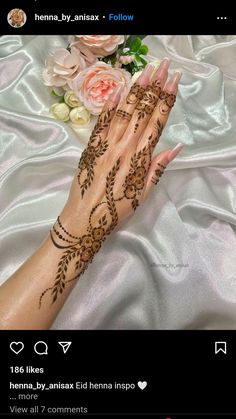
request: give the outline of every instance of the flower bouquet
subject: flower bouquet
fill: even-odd
[[[50,112],[55,118],[65,122],[69,122],[74,129],[89,123],[91,116],[98,116],[109,97],[113,92],[117,85],[121,85],[121,99],[127,95],[133,81],[131,77],[136,77],[139,72],[145,67],[148,62],[147,54],[148,48],[139,37],[131,37],[123,35],[77,35],[73,36],[69,36],[69,42],[67,48],[59,48],[46,59],[45,67],[43,71],[43,78],[45,85],[50,87],[52,96],[56,99],[55,103],[51,105]]]

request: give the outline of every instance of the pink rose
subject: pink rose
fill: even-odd
[[[122,57],[122,54],[119,58],[119,62],[124,65],[125,65],[129,64],[135,60],[135,55],[125,55],[127,56],[123,55]]]
[[[124,85],[121,91],[121,100],[126,95],[127,95],[132,83],[131,80],[131,75],[126,70],[113,68],[108,64],[101,62],[97,62],[85,70],[79,73],[79,75],[74,79],[68,82],[69,86],[75,93],[78,98],[82,101],[84,105],[92,114],[97,115],[100,113],[103,107],[118,84]]]
[[[89,48],[89,49],[92,53],[98,57],[104,57],[112,54],[117,50],[118,46],[119,45],[123,43],[125,39],[125,35],[75,35],[75,43],[71,45],[79,46],[81,44]],[[77,43],[76,41],[77,38]]]
[[[76,48],[71,47],[71,52],[64,48],[60,48],[56,50],[54,54],[49,56],[46,61],[46,66],[43,72],[43,76],[44,82],[47,86],[51,86],[64,87],[70,79],[71,80],[79,74],[79,72],[83,70],[89,65],[95,61],[95,56],[83,47],[81,51]]]

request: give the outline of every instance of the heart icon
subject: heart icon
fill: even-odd
[[[138,387],[142,390],[144,390],[146,388],[147,384],[147,382],[145,381],[141,382],[143,381],[139,381],[138,383]]]
[[[10,347],[11,350],[16,354],[18,354],[23,350],[24,346],[23,342],[11,342]]]

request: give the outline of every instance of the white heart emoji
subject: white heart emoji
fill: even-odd
[[[11,350],[16,354],[18,354],[23,350],[24,346],[23,342],[11,342],[10,347]]]
[[[146,388],[147,384],[147,382],[145,381],[141,382],[143,381],[139,381],[138,383],[138,387],[142,390],[144,390]]]

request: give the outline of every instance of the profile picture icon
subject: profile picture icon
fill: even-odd
[[[26,20],[27,18],[25,13],[22,9],[16,8],[10,11],[7,16],[8,23],[13,27],[15,28],[19,28],[23,26],[26,22]]]

